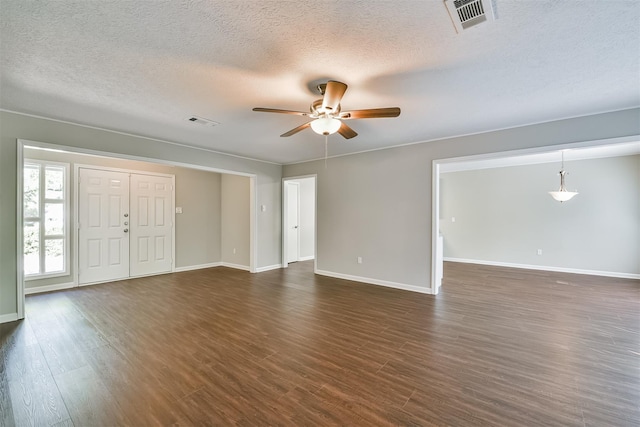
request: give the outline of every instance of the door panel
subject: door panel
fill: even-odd
[[[125,173],[79,168],[79,175],[79,261],[79,283],[84,284],[102,281],[116,280],[129,277],[129,243],[128,224],[129,192],[129,175]]]
[[[287,191],[287,224],[286,228],[287,236],[287,262],[297,262],[299,259],[299,183],[288,182],[286,185]]]
[[[131,174],[131,218],[132,222],[131,235],[131,275],[134,276],[170,272],[172,265],[172,242],[173,194],[172,179],[167,177]]]

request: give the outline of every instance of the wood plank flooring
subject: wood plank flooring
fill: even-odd
[[[0,325],[0,426],[149,426],[162,425],[411,426],[640,426],[640,285],[639,281],[447,263],[442,293],[436,297],[313,275],[311,262],[293,264],[287,269],[255,274],[221,267],[124,281],[27,297],[26,320]]]

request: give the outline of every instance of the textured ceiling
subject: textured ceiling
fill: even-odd
[[[286,139],[278,135],[307,121],[304,117],[251,112],[252,106],[305,110],[317,96],[309,89],[313,83],[331,78],[350,85],[342,101],[343,110],[396,106],[403,110],[399,118],[349,121],[359,136],[347,141],[338,135],[329,136],[329,155],[354,152],[640,106],[640,8],[636,0],[583,1],[495,0],[498,18],[457,35],[442,1],[374,1],[370,0],[306,1],[239,0],[235,1],[42,1],[0,0],[0,108],[162,139],[278,163],[290,163],[324,156],[324,138],[308,130]],[[186,121],[191,114],[220,122],[218,127],[208,128]]]

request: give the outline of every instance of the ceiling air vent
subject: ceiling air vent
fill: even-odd
[[[201,117],[194,116],[190,116],[187,120],[193,123],[196,123],[203,126],[214,127],[220,124],[219,122],[216,122],[212,120],[203,118]]]
[[[492,0],[445,0],[445,4],[456,29],[458,33],[471,27],[486,21],[492,21],[495,19],[494,12],[494,5]]]

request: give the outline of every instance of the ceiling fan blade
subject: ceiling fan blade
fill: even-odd
[[[346,139],[350,139],[358,135],[355,131],[343,122],[342,122],[340,127],[337,132],[341,135]]]
[[[396,107],[390,107],[388,108],[368,109],[358,110],[354,110],[340,113],[340,119],[356,119],[377,118],[394,117],[398,117],[401,112],[400,108]]]
[[[284,114],[288,114],[304,116],[309,116],[310,113],[304,112],[295,111],[278,109],[266,108],[257,107],[252,109],[254,110],[252,111],[262,112],[279,113]]]
[[[337,110],[341,100],[347,88],[347,85],[341,82],[333,81],[329,81],[326,85],[325,92],[322,105],[326,112],[333,112]]]
[[[281,135],[281,137],[288,137],[293,135],[305,129],[310,127],[310,123],[312,122],[308,122],[295,128]]]

